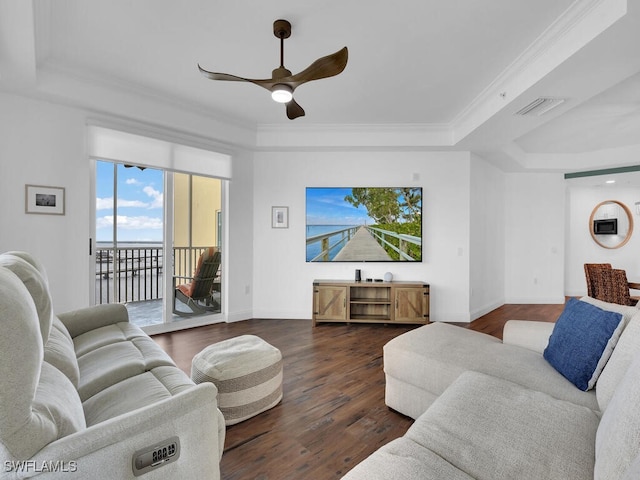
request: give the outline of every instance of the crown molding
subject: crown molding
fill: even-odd
[[[577,0],[559,17],[520,55],[478,95],[475,99],[454,118],[453,123],[454,143],[457,143],[530,88],[583,47],[625,15],[627,11],[627,0]]]
[[[382,147],[448,147],[453,146],[451,125],[447,124],[327,124],[305,125],[290,125],[271,124],[267,125],[258,125],[256,149],[265,149],[282,147],[287,148],[355,148]]]

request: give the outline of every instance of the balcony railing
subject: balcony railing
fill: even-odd
[[[164,265],[163,250],[162,246],[140,246],[138,247],[108,247],[96,249],[96,304],[121,303],[153,300],[162,298],[164,290],[163,283],[163,269]],[[174,247],[172,253],[173,257],[169,267],[173,266],[173,275],[186,276],[192,275],[200,255],[207,247]]]

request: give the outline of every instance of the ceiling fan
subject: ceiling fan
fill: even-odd
[[[212,80],[238,81],[249,82],[271,91],[273,101],[286,104],[287,117],[292,120],[305,115],[305,111],[293,98],[293,92],[299,86],[307,82],[337,75],[343,71],[346,66],[348,58],[347,46],[333,54],[318,59],[305,69],[299,73],[292,75],[291,71],[284,67],[284,39],[289,38],[291,34],[291,24],[288,20],[279,19],[274,22],[273,31],[275,36],[280,39],[280,66],[272,71],[272,77],[268,79],[250,79],[224,73],[211,72],[204,69],[198,64],[198,68],[203,75]]]

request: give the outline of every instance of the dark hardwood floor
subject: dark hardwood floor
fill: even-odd
[[[232,337],[245,334],[256,334],[282,351],[284,362],[283,400],[275,408],[239,424],[228,427],[221,465],[222,479],[229,480],[338,479],[379,447],[404,434],[413,420],[387,408],[384,402],[384,375],[382,369],[382,346],[391,339],[417,326],[352,324],[322,324],[313,329],[309,320],[260,320],[256,319],[229,324],[225,323],[153,336],[154,340],[174,359],[180,368],[189,375],[192,356],[208,345]],[[506,305],[463,327],[484,332],[501,338],[502,327],[509,318],[554,321],[562,311],[563,305]]]

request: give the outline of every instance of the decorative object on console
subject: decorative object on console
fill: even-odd
[[[393,276],[391,272],[386,272],[384,275],[384,281],[387,282],[391,282],[393,278]]]
[[[307,187],[306,192],[306,262],[394,262],[401,261],[422,262],[422,188],[416,187],[397,188],[393,187],[357,187],[351,188]]]

